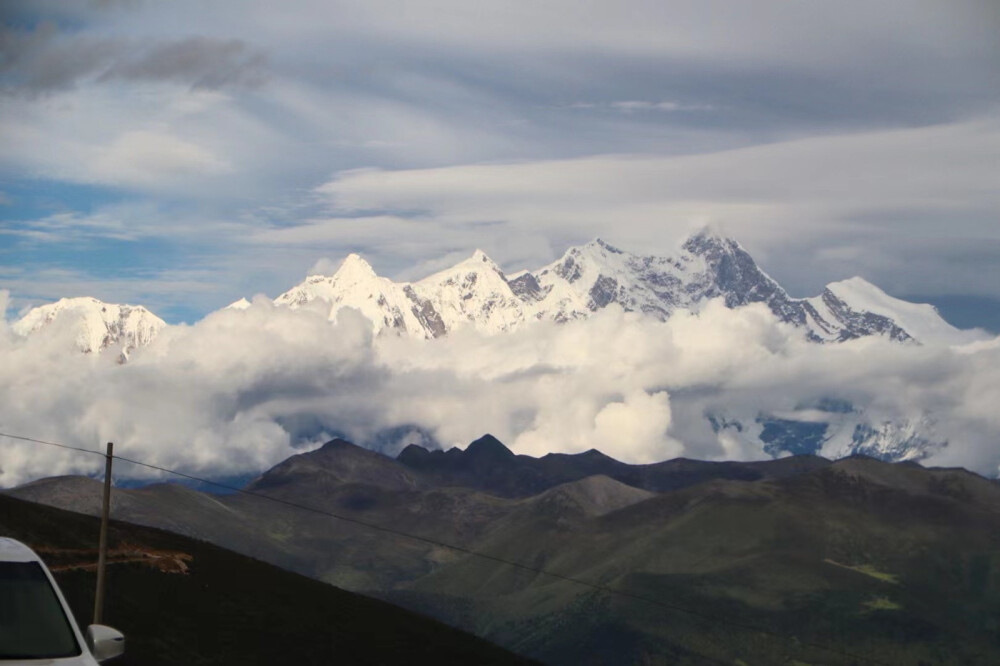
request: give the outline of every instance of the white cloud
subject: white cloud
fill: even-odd
[[[127,184],[151,185],[179,178],[193,178],[220,174],[231,170],[231,165],[204,148],[195,144],[164,133],[145,131],[129,131],[119,136],[108,146],[101,150],[93,165],[98,179],[104,182]]]
[[[481,237],[505,238],[544,229],[546,235],[580,242],[613,231],[612,240],[626,247],[667,255],[692,228],[711,223],[744,242],[769,265],[771,255],[785,263],[777,267],[801,283],[820,272],[830,280],[847,278],[846,269],[880,281],[895,272],[902,293],[942,293],[942,275],[954,293],[1000,293],[998,284],[982,280],[975,270],[962,271],[969,254],[945,251],[956,243],[1000,242],[1000,228],[994,222],[1000,199],[989,164],[1000,161],[1000,125],[987,119],[939,126],[811,138],[700,155],[665,156],[598,156],[575,159],[401,170],[364,169],[343,172],[316,190],[330,202],[341,223],[322,223],[274,232],[289,239],[306,232],[314,242],[351,226],[346,220],[357,210],[411,211],[409,228],[394,217],[360,218],[371,234],[383,228],[395,239],[427,235],[443,236],[449,229],[472,229]],[[902,248],[922,245],[919,265],[901,265]],[[475,226],[489,220],[496,228]],[[528,247],[509,253],[527,255]],[[845,255],[856,260],[845,266]]]
[[[713,105],[690,104],[686,104],[670,101],[661,101],[657,102],[634,100],[625,100],[610,103],[610,107],[618,111],[629,113],[648,111],[673,112],[680,111],[708,111],[714,109]]]
[[[277,421],[305,409],[320,396],[350,395],[353,375],[372,371],[368,322],[344,317],[335,328],[328,325],[325,316],[307,311],[290,315],[260,301],[246,311],[223,311],[192,326],[171,327],[150,347],[137,352],[126,366],[117,366],[114,354],[94,355],[73,354],[65,345],[68,332],[52,327],[26,340],[14,337],[5,326],[2,338],[5,428],[18,432],[33,432],[41,439],[65,441],[92,448],[104,441],[115,441],[120,454],[156,464],[180,465],[189,470],[214,471],[259,469],[290,455],[289,434]],[[94,468],[86,457],[60,457],[53,451],[36,451],[22,459],[24,446],[4,444],[0,475],[5,485],[20,479],[75,469],[83,472]]]
[[[1000,128],[994,122],[974,122],[916,129],[813,138],[702,155],[682,156],[598,156],[578,159],[406,170],[367,169],[346,171],[317,189],[340,211],[379,209],[426,211],[427,216],[459,223],[490,217],[527,225],[548,219],[568,225],[579,219],[581,226],[604,224],[610,214],[623,221],[628,231],[667,218],[700,216],[721,219],[739,228],[764,223],[778,213],[786,229],[789,216],[819,214],[822,222],[842,221],[850,215],[900,209],[926,204],[954,210],[977,206],[989,209],[998,205],[998,197],[982,164],[1000,158]]]
[[[331,2],[307,0],[276,6],[262,2],[221,3],[217,15],[229,20],[203,20],[205,33],[231,36],[234,31],[255,36],[253,42],[268,46],[293,36],[309,47],[322,37],[362,35],[376,40],[505,53],[526,51],[534,55],[570,50],[600,50],[616,54],[641,56],[668,55],[690,58],[740,60],[744,62],[787,62],[790,54],[797,54],[808,65],[863,62],[874,53],[920,48],[955,48],[972,51],[973,45],[956,43],[956,36],[992,37],[988,25],[995,16],[987,2],[956,2],[944,7],[936,3],[895,0],[875,6],[854,0],[829,6],[807,6],[774,0],[743,8],[719,0],[663,4],[654,0],[632,0],[615,4],[553,0],[523,5],[491,0],[470,5],[459,0],[396,1],[373,4],[359,0]],[[127,25],[153,33],[187,24],[182,18],[198,7],[182,3],[175,11],[153,5],[141,12],[130,12]]]
[[[219,184],[222,176],[231,175],[234,168],[227,151],[234,146],[221,132],[213,132],[204,126],[205,118],[222,119],[226,133],[248,128],[227,96],[213,91],[195,91],[173,84],[136,84],[127,87],[120,85],[99,87],[90,86],[50,95],[42,99],[7,98],[0,120],[0,131],[6,146],[0,165],[6,172],[66,182],[117,186],[147,192],[183,192],[188,196],[206,194],[213,187],[226,189]]]
[[[335,261],[327,257],[322,257],[314,263],[312,267],[307,271],[307,275],[333,275],[339,267],[342,262],[340,261]]]
[[[467,330],[433,341],[371,337],[368,321],[346,309],[336,324],[327,323],[325,310],[275,308],[267,299],[256,299],[250,309],[221,311],[192,326],[174,326],[120,367],[112,356],[78,355],[58,328],[25,340],[0,329],[0,420],[8,432],[93,448],[110,439],[122,455],[199,474],[254,473],[331,433],[342,433],[359,442],[371,441],[382,429],[403,426],[427,430],[446,446],[462,446],[489,431],[520,453],[575,452],[596,448],[627,462],[647,462],[681,455],[706,459],[758,459],[765,456],[759,445],[730,431],[712,432],[704,415],[709,411],[740,415],[751,424],[756,414],[789,414],[831,395],[861,407],[873,422],[930,417],[933,438],[950,443],[927,462],[961,466],[992,475],[1000,462],[1000,419],[994,406],[1000,397],[1000,344],[980,344],[958,349],[864,340],[837,346],[806,343],[796,330],[777,322],[763,305],[731,310],[714,301],[696,314],[680,314],[663,323],[609,307],[590,320],[562,325],[543,323],[493,338]],[[97,471],[100,461],[34,445],[0,443],[0,487],[58,473]]]

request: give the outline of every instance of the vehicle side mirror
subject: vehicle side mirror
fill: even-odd
[[[123,654],[125,650],[125,639],[122,633],[108,626],[95,624],[88,627],[86,631],[86,641],[93,656],[98,662],[103,662]]]

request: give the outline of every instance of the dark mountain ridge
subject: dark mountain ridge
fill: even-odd
[[[712,462],[680,458],[658,463],[635,465],[621,462],[594,449],[578,454],[549,453],[539,458],[515,454],[492,435],[487,434],[469,445],[465,450],[454,448],[444,451],[431,451],[414,444],[408,446],[396,457],[399,463],[416,472],[431,485],[468,487],[510,498],[531,496],[552,487],[596,475],[603,475],[634,487],[655,492],[674,490],[715,478],[751,481],[782,477],[822,467],[830,463],[826,459],[809,455],[755,462]]]
[[[495,438],[487,435],[462,450],[432,451],[410,445],[395,460],[339,440],[276,465],[247,487],[254,494],[295,502],[346,518],[348,522],[248,495],[211,496],[162,484],[139,490],[115,490],[113,516],[177,529],[328,582],[399,603],[549,663],[791,663],[852,664],[841,652],[867,655],[887,663],[992,664],[1000,657],[1000,485],[964,470],[924,468],[915,463],[887,463],[858,455],[834,462],[806,455],[750,463],[679,460],[632,466],[593,450],[578,454],[516,455]],[[101,487],[96,481],[66,478],[37,481],[8,493],[38,501],[95,510]],[[790,640],[763,639],[745,626],[757,626]],[[556,574],[556,578],[503,563],[516,562]],[[635,599],[669,600],[666,608]],[[735,623],[699,621],[705,614]],[[600,590],[567,579],[598,583]],[[833,652],[809,646],[833,644]]]
[[[330,441],[314,451],[292,456],[269,470],[248,485],[246,489],[253,491],[275,491],[287,485],[346,483],[368,484],[391,490],[412,490],[421,486],[420,480],[386,456],[338,438]]]

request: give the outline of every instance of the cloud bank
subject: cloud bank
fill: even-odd
[[[705,414],[787,414],[830,397],[862,406],[874,423],[915,417],[925,419],[934,439],[949,442],[926,463],[963,466],[988,475],[997,475],[1000,458],[1000,339],[957,348],[895,344],[873,339],[823,346],[808,343],[760,305],[731,310],[713,300],[697,313],[678,313],[664,324],[610,307],[588,320],[561,325],[541,323],[507,335],[488,337],[467,329],[431,342],[371,335],[370,323],[353,310],[343,310],[335,323],[326,322],[326,311],[281,308],[260,297],[248,309],[217,311],[194,325],[170,327],[148,347],[137,350],[126,365],[116,365],[113,354],[80,355],[66,341],[67,332],[52,326],[27,339],[14,336],[5,325],[0,333],[0,421],[3,431],[95,449],[113,440],[120,455],[200,475],[221,476],[255,473],[336,434],[393,453],[409,442],[431,437],[443,446],[463,445],[490,431],[518,453],[578,452],[594,448],[627,462],[649,462],[680,456],[708,459],[758,459],[768,457],[759,444],[710,427]],[[98,472],[101,458],[5,439],[0,447],[0,486],[7,487],[47,475]],[[120,466],[119,475],[143,477],[149,471]]]
[[[992,172],[982,166],[1000,159],[1000,122],[979,120],[953,125],[817,137],[697,155],[653,156],[624,155],[408,170],[363,169],[344,172],[316,189],[327,201],[333,216],[310,224],[262,232],[257,240],[272,245],[316,243],[336,237],[374,246],[376,235],[383,231],[382,247],[402,246],[417,234],[525,237],[529,239],[499,255],[520,257],[547,249],[532,238],[543,228],[549,237],[590,239],[606,233],[613,220],[615,241],[665,255],[690,229],[712,223],[747,245],[783,283],[794,283],[804,294],[818,293],[826,282],[842,279],[861,269],[868,279],[897,293],[973,293],[1000,297],[1000,228],[993,224],[1000,202]],[[366,219],[360,212],[371,210],[409,211],[410,221],[375,216]],[[964,266],[954,260],[956,253],[970,260]],[[493,230],[480,225],[495,222]]]
[[[171,82],[189,86],[193,89],[216,89],[231,86],[257,86],[265,80],[266,56],[238,39],[222,39],[193,36],[180,39],[146,41],[119,37],[100,36],[60,29],[55,23],[45,21],[30,29],[17,29],[0,24],[0,92],[9,95],[34,96],[72,89],[81,83],[122,81],[135,82]]]

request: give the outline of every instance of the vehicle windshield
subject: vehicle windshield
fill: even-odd
[[[41,566],[36,562],[0,562],[0,659],[33,659],[78,656],[81,652],[68,619],[54,590]]]

